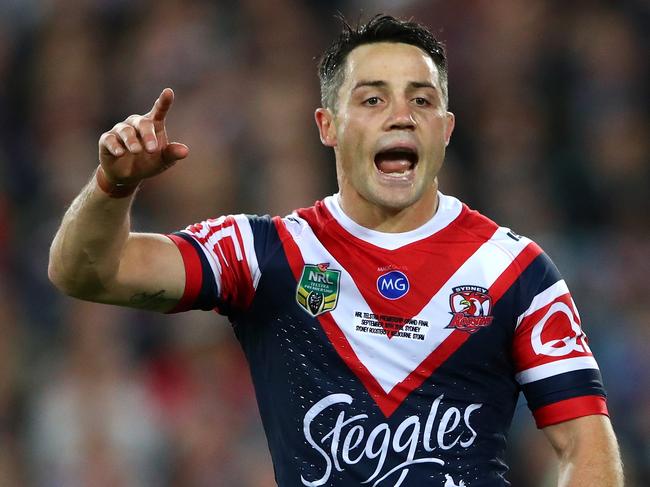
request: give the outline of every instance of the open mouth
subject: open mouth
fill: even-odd
[[[418,161],[418,155],[416,150],[408,147],[397,147],[395,148],[389,148],[379,151],[375,156],[374,161],[376,166],[380,172],[388,175],[399,176],[407,174],[414,169]]]

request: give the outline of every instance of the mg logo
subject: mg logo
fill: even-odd
[[[392,271],[380,276],[377,280],[377,288],[380,294],[384,297],[391,300],[399,299],[407,293],[410,287],[408,279],[406,275],[399,271]]]

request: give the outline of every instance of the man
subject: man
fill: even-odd
[[[189,154],[186,145],[168,141],[164,121],[173,101],[173,91],[165,89],[147,115],[133,115],[100,137],[100,168],[67,212],[52,245],[49,278],[66,293],[88,300],[168,312],[213,308],[229,317],[249,362],[279,486],[319,486],[504,486],[507,468],[503,461],[508,427],[521,388],[538,423],[559,455],[561,486],[622,486],[622,472],[598,368],[587,344],[573,300],[557,270],[536,244],[498,225],[449,196],[439,193],[437,178],[454,125],[454,115],[448,111],[446,60],[442,45],[422,26],[383,15],[357,28],[348,27],[324,55],[319,66],[323,106],[314,113],[322,142],[335,151],[339,193],[285,218],[237,215],[208,220],[169,236],[130,233],[129,210],[138,183],[165,170]]]

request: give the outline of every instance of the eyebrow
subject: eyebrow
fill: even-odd
[[[352,91],[362,87],[386,87],[388,83],[382,80],[362,80],[357,82],[353,88]],[[438,91],[437,87],[429,82],[423,81],[412,81],[408,83],[410,89],[425,88],[429,88]]]
[[[387,86],[387,82],[380,80],[362,80],[358,82],[357,82],[353,88],[352,91],[362,87],[383,87]]]
[[[429,82],[418,82],[414,81],[409,83],[409,87],[414,88],[430,88],[436,91],[439,89],[436,86]]]

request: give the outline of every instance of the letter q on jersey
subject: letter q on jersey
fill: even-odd
[[[387,299],[394,300],[403,297],[410,290],[410,285],[407,276],[403,273],[399,271],[391,271],[380,276],[377,280],[377,289],[380,294]]]
[[[537,355],[543,355],[556,357],[568,355],[574,352],[584,353],[590,351],[586,343],[584,334],[580,326],[576,321],[574,317],[573,312],[568,305],[562,302],[555,302],[534,327],[531,334],[531,342],[533,349]],[[548,336],[543,342],[543,335],[545,328],[552,337]]]

